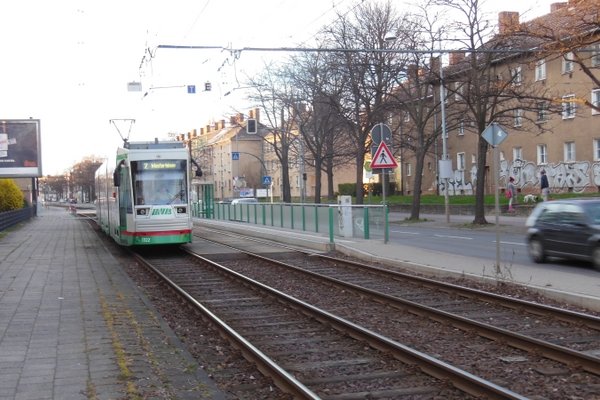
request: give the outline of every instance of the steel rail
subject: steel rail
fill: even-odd
[[[489,302],[499,303],[503,306],[519,310],[523,310],[533,314],[544,316],[550,316],[570,323],[584,325],[592,329],[600,331],[600,317],[560,308],[497,294],[453,284],[445,282],[441,282],[431,279],[407,274],[382,268],[376,267],[353,261],[340,259],[322,254],[318,254],[306,253],[320,258],[337,262],[341,262],[358,267],[386,274],[389,276],[421,283],[425,286],[429,285],[437,289],[442,288],[448,289],[465,297],[474,298]]]
[[[431,307],[374,290],[304,269],[300,267],[250,252],[242,251],[246,255],[268,262],[273,263],[316,278],[321,279],[344,288],[356,291],[371,297],[395,308],[412,310],[416,315],[422,315],[435,321],[450,324],[465,331],[471,331],[475,328],[479,335],[531,353],[535,353],[570,366],[583,369],[586,371],[600,376],[600,359],[594,356],[559,345],[474,320]],[[335,259],[336,262],[346,262],[343,260]]]
[[[249,342],[223,321],[168,277],[155,267],[141,255],[131,252],[135,259],[162,279],[181,296],[211,321],[220,332],[233,343],[235,347],[239,349],[247,360],[256,364],[259,370],[265,375],[270,377],[279,388],[299,399],[320,400],[318,396]],[[205,262],[213,263],[207,260]]]
[[[600,317],[583,313],[515,298],[498,294],[487,292],[481,290],[439,281],[424,277],[416,276],[396,271],[391,271],[387,269],[373,266],[358,262],[344,259],[340,259],[323,254],[305,250],[292,246],[259,239],[216,229],[210,227],[210,230],[231,236],[244,237],[255,242],[263,243],[288,249],[304,254],[336,262],[341,262],[358,267],[386,274],[392,277],[412,281],[438,289],[447,289],[451,291],[460,293],[463,297],[476,298],[488,302],[500,303],[503,306],[517,310],[522,310],[534,314],[542,316],[550,316],[566,322],[580,325],[600,331]],[[203,238],[203,240],[212,241],[209,239]]]
[[[293,297],[287,294],[247,277],[184,248],[185,252],[203,262],[214,266],[245,283],[255,286],[297,307],[317,320],[349,335],[354,338],[368,343],[374,348],[387,352],[405,363],[416,366],[425,373],[440,380],[449,381],[457,388],[469,394],[480,398],[493,399],[514,399],[525,400],[526,397],[435,358],[379,334]]]

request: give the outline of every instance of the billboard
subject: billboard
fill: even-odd
[[[40,121],[35,119],[28,119],[26,120],[0,120],[0,178],[5,177],[40,177],[41,175]]]

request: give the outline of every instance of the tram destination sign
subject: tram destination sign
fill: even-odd
[[[42,176],[41,164],[40,131],[40,120],[32,119],[23,120],[11,119],[6,120],[0,120],[0,178],[5,177],[38,177]]]
[[[146,171],[155,170],[176,170],[180,168],[179,161],[146,161],[142,162],[142,170],[148,170]]]

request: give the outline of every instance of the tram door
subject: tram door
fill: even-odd
[[[131,196],[131,186],[129,176],[129,168],[123,167],[120,172],[121,176],[119,191],[119,218],[120,232],[127,230],[127,213],[132,213]]]

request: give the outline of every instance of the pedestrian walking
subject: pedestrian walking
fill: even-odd
[[[514,178],[510,176],[509,181],[509,182],[505,191],[505,195],[508,200],[508,211],[513,213],[514,209],[514,204],[516,204],[516,198],[517,194],[516,192],[516,188],[514,184]]]
[[[541,194],[543,201],[548,201],[549,193],[549,184],[548,179],[546,175],[546,172],[543,168],[540,172],[541,176],[540,178]]]

